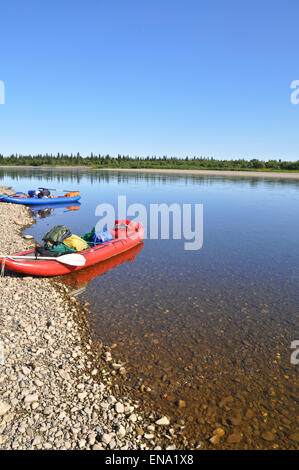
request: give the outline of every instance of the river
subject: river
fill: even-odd
[[[25,231],[41,242],[43,234],[55,225],[65,224],[77,235],[90,231],[99,219],[95,214],[98,204],[111,203],[116,210],[118,196],[126,196],[127,205],[141,203],[148,211],[151,204],[203,205],[203,246],[197,250],[184,250],[184,239],[148,239],[131,252],[64,279],[81,301],[90,303],[91,323],[97,340],[113,347],[113,358],[126,363],[127,381],[140,397],[161,408],[191,441],[213,449],[209,439],[218,427],[226,433],[221,437],[218,447],[240,449],[298,448],[299,435],[296,426],[297,397],[296,378],[297,365],[291,363],[291,343],[298,338],[299,282],[299,184],[298,180],[224,176],[160,175],[160,174],[67,169],[15,169],[0,169],[0,185],[11,186],[18,191],[27,191],[41,186],[64,190],[80,190],[82,198],[79,205],[34,211],[37,223]]]

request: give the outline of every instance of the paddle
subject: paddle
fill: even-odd
[[[37,189],[44,190],[42,189],[47,189],[51,191],[58,191],[73,192],[80,192],[77,190],[66,190],[62,189],[61,191],[61,189],[47,188],[39,188]]]
[[[53,191],[57,191],[57,189],[51,188],[43,188],[41,187],[37,189],[42,190],[44,190],[45,189]]]
[[[58,257],[38,257],[37,260],[43,260],[56,261],[60,263],[65,264],[72,266],[84,266],[86,262],[86,259],[82,255],[74,253],[70,253],[68,254],[62,255]],[[36,256],[30,256],[11,255],[9,256],[1,256],[13,260],[17,260],[21,259],[26,261],[27,260],[36,260]]]

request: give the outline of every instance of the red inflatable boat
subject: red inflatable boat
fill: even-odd
[[[129,220],[124,220],[120,221],[115,221],[115,226],[110,231],[114,238],[109,241],[74,254],[50,258],[46,258],[41,256],[34,258],[35,250],[31,250],[13,255],[9,255],[6,257],[0,257],[0,263],[2,263],[2,272],[6,268],[11,271],[29,275],[42,276],[55,276],[62,275],[74,272],[90,266],[100,262],[131,249],[142,241],[144,236],[144,229],[142,223],[135,223]],[[68,256],[77,257],[84,257],[83,261],[85,265],[73,266],[59,260],[67,259]],[[30,257],[34,259],[25,259]]]

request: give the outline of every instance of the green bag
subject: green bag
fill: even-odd
[[[69,247],[63,243],[60,243],[54,246],[45,245],[45,248],[50,251],[52,252],[61,254],[74,253],[76,252],[76,250]]]
[[[95,233],[95,227],[94,227],[91,232],[84,234],[81,238],[87,242],[88,244],[93,246],[94,245],[93,241],[93,237]]]
[[[54,246],[60,243],[62,243],[63,240],[71,235],[70,231],[66,226],[62,225],[57,225],[44,235],[43,240],[48,245],[54,245]]]

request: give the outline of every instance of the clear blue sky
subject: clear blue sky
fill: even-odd
[[[293,160],[299,159],[299,105],[290,104],[291,82],[299,78],[299,0],[81,0],[2,0],[0,6],[0,78],[5,84],[5,104],[0,106],[0,153],[7,155],[13,153],[88,153],[141,155],[210,156],[217,158],[279,158]]]

